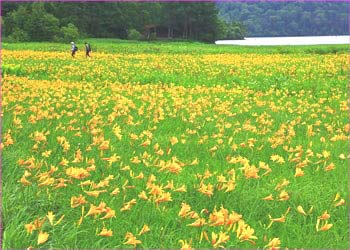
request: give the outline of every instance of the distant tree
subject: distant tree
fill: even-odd
[[[135,29],[131,29],[129,30],[128,31],[128,39],[131,40],[141,40],[142,38],[142,34],[138,31]]]
[[[291,36],[314,35],[344,35],[349,34],[348,21],[347,16],[349,7],[348,3],[317,2],[267,2],[262,2],[247,3],[239,2],[218,2],[219,16],[227,22],[241,22],[247,27],[247,35],[252,36]]]
[[[14,28],[13,32],[8,36],[8,41],[11,42],[21,42],[30,41],[30,39],[28,33],[18,28]]]
[[[3,33],[6,37],[7,36],[11,34],[16,30],[14,29],[21,30],[25,29],[26,22],[30,15],[30,13],[27,7],[25,6],[19,6],[18,9],[8,13],[5,17],[4,20]]]
[[[47,13],[44,7],[44,4],[40,2],[37,2],[30,5],[20,5],[18,9],[8,14],[5,18],[6,27],[4,33],[5,35],[9,35],[16,39],[22,39],[36,41],[47,41],[52,40],[53,37],[59,33],[59,20],[51,14]]]
[[[79,31],[75,25],[71,23],[68,24],[68,25],[61,28],[61,33],[62,41],[67,42],[69,42],[77,40],[79,37],[80,36]]]
[[[237,22],[233,22],[229,24],[227,24],[227,28],[226,39],[236,40],[240,40],[244,39],[244,38],[246,34],[246,28],[241,23]]]
[[[31,40],[36,41],[49,41],[53,39],[53,37],[59,33],[59,21],[56,17],[51,14],[47,13],[44,7],[44,3],[40,2],[34,2],[31,6],[30,14],[24,25],[24,29],[29,35]]]
[[[31,40],[50,40],[54,37],[57,39],[62,36],[63,31],[70,33],[67,29],[69,23],[73,24],[78,28],[79,32],[91,37],[107,37],[128,38],[128,30],[134,29],[142,33],[145,31],[145,26],[153,26],[156,32],[152,32],[152,36],[157,36],[158,30],[164,34],[168,29],[168,37],[198,40],[211,42],[217,39],[223,35],[223,26],[218,17],[218,12],[215,3],[195,2],[190,3],[178,2],[157,2],[149,3],[117,2],[103,3],[83,2],[77,3],[55,2],[40,2],[31,4],[23,3],[16,3],[6,4],[5,9],[9,20],[5,20],[6,26],[4,29],[7,36],[11,34],[15,26],[28,34]]]

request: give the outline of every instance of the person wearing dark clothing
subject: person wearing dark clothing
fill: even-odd
[[[85,44],[86,57],[91,57],[90,54],[91,50],[92,52],[90,45],[90,43],[89,45],[86,41]]]
[[[71,53],[72,57],[75,57],[75,54],[78,49],[78,48],[73,41],[72,43],[71,41]]]

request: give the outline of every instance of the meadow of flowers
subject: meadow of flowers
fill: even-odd
[[[281,247],[349,247],[349,229],[348,212],[349,206],[348,179],[349,139],[350,131],[347,87],[349,62],[347,53],[316,53],[301,49],[294,51],[289,48],[287,54],[258,47],[242,53],[241,48],[228,47],[218,49],[213,45],[192,44],[178,52],[175,43],[163,49],[151,44],[150,49],[124,44],[117,52],[109,48],[108,42],[104,48],[92,54],[92,58],[86,58],[80,50],[75,59],[71,58],[66,45],[57,45],[57,51],[42,43],[40,51],[30,45],[4,45],[2,51],[3,76],[2,83],[2,210],[4,227],[3,247],[52,247],[56,248],[91,247],[97,248],[126,247],[220,248],[225,247],[277,249]]]

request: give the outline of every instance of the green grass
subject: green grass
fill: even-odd
[[[248,53],[256,53],[257,49],[259,54],[293,54],[297,53],[308,54],[324,54],[345,53],[349,53],[349,45],[316,45],[282,46],[241,46],[206,44],[194,41],[190,42],[182,41],[154,41],[150,42],[142,41],[135,41],[116,39],[89,38],[76,41],[76,43],[81,50],[83,50],[85,41],[91,44],[93,51],[97,52],[134,54],[135,53],[146,53],[157,54],[162,53],[169,54],[167,53],[192,54],[208,54],[231,53],[245,54]],[[6,39],[2,44],[2,48],[12,50],[26,50],[26,49],[38,51],[68,51],[70,48],[70,44],[33,42],[23,43],[6,43]]]
[[[219,46],[207,44],[178,42],[133,42],[110,39],[87,39],[93,47],[92,58],[86,59],[82,50],[74,59],[69,56],[69,44],[39,43],[11,44],[3,43],[3,104],[2,141],[5,145],[2,153],[4,242],[2,248],[42,247],[47,248],[91,248],[133,247],[124,244],[126,232],[132,232],[142,243],[137,247],[150,248],[180,248],[179,240],[185,240],[197,248],[212,248],[212,244],[204,239],[200,242],[200,233],[206,230],[211,241],[211,232],[219,233],[227,228],[210,226],[209,215],[201,211],[206,208],[210,213],[221,206],[242,215],[244,222],[254,229],[255,245],[237,238],[236,233],[229,232],[230,239],[221,246],[240,248],[265,247],[271,239],[278,237],[281,241],[281,247],[294,248],[349,248],[349,225],[348,216],[349,198],[348,185],[349,129],[347,80],[349,64],[347,54],[348,46],[289,46],[267,47]],[[70,208],[70,198],[81,194],[86,197],[85,215],[92,204],[97,205],[103,202],[117,213],[115,218],[103,220],[87,215],[80,226],[75,225],[81,215],[81,207]],[[147,181],[152,174],[156,176],[154,184],[164,186],[173,179],[175,189],[185,184],[187,192],[178,192],[168,189],[163,190],[171,193],[172,201],[156,204],[154,200],[146,201],[137,197],[143,190],[150,196]],[[49,233],[49,239],[38,246],[38,229],[29,235],[24,226],[46,216],[50,210],[56,215],[55,222],[64,214],[61,224],[52,227],[47,219],[40,230]],[[246,178],[241,163],[230,163],[230,158],[248,158],[249,165],[259,167],[259,162],[266,162],[272,170],[267,176],[264,169],[259,170],[260,179]],[[106,192],[97,197],[88,196],[84,191],[94,189],[78,185],[83,181],[90,180],[97,184],[109,175],[113,175]],[[200,227],[186,226],[196,220],[177,216],[184,201],[209,224]],[[90,176],[81,180],[73,179],[65,173],[68,167],[87,168],[92,158],[97,169],[90,172]],[[297,163],[292,161],[296,152],[288,152],[288,148],[302,148],[301,161],[308,160],[304,176],[294,177]],[[229,179],[228,171],[235,169],[235,190],[228,192],[219,189],[218,176],[222,175]],[[170,161],[174,156],[185,165],[178,174],[160,170],[159,161]],[[328,222],[334,225],[327,231],[316,231],[317,220],[326,210],[330,215]],[[40,187],[39,175],[49,171],[52,165],[58,170],[50,173],[55,183]],[[214,185],[213,195],[209,197],[198,191],[201,182]],[[273,218],[280,218],[289,209],[285,223],[274,222],[269,229],[269,214]],[[36,143],[33,137],[34,132],[49,132],[44,141]],[[56,139],[64,135],[71,148],[65,152]],[[34,169],[19,164],[19,159],[27,160],[31,157],[35,158]],[[136,198],[137,202],[129,211],[120,211],[124,203]],[[32,184],[24,187],[19,181],[26,170],[32,174],[26,177]],[[109,165],[103,158],[117,154],[121,159]],[[113,237],[97,236],[104,227],[113,231]],[[313,212],[304,217],[296,210],[300,204],[306,212],[313,206]],[[284,201],[277,201],[282,190],[288,191],[290,198]],[[54,189],[60,177],[66,180],[67,187]],[[113,125],[119,125],[122,136],[119,140],[113,132]],[[83,161],[73,163],[78,148],[82,151]],[[282,164],[272,161],[271,155],[279,155],[286,161]],[[279,191],[274,188],[286,178],[290,183]],[[149,233],[137,235],[145,223],[151,228]],[[104,140],[109,140],[109,148],[101,152],[99,147]],[[208,171],[214,175],[204,180],[197,178]],[[109,195],[117,186],[121,192],[116,196]],[[130,169],[136,177],[142,171],[144,179],[132,178]],[[272,194],[275,201],[265,201],[261,199]],[[69,161],[68,166],[59,165],[63,157]],[[328,171],[323,170],[333,162],[335,169]],[[342,199],[346,200],[344,206],[334,206]],[[41,155],[48,150],[52,150],[49,158]],[[175,136],[179,142],[173,145],[169,142]],[[138,157],[142,162],[134,164],[133,157]],[[189,165],[195,158],[200,162],[196,165]],[[131,188],[122,189],[127,180]],[[311,124],[315,134],[308,134]],[[151,145],[142,146],[148,138]],[[164,154],[155,149],[157,143]],[[322,156],[326,151],[331,154],[327,157]],[[132,139],[132,134],[138,135],[138,139]],[[337,192],[341,197],[334,201]],[[122,170],[129,165],[130,170]]]

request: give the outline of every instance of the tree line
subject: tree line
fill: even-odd
[[[219,18],[217,6],[212,2],[194,2],[190,3],[178,2],[155,2],[151,3],[143,2],[50,2],[16,3],[4,2],[3,7],[3,35],[14,41],[69,41],[78,37],[96,37],[130,39],[146,39],[167,38],[188,39],[210,42],[220,39],[242,39],[245,34],[244,27],[237,22],[227,23]]]
[[[341,35],[348,34],[348,26],[347,17],[348,3],[314,2],[256,2],[252,3],[230,2],[111,2],[2,2],[2,35],[9,41],[54,41],[69,42],[83,37],[131,39],[135,40],[174,39],[185,39],[212,42],[219,39],[242,39],[246,36],[288,36],[311,35]]]
[[[349,34],[348,17],[349,3],[343,2],[257,2],[253,3],[231,2],[219,2],[217,5],[219,10],[219,14],[222,19],[228,22],[232,22],[237,21],[242,23],[246,28],[248,36],[292,36],[335,35],[345,35]]]

